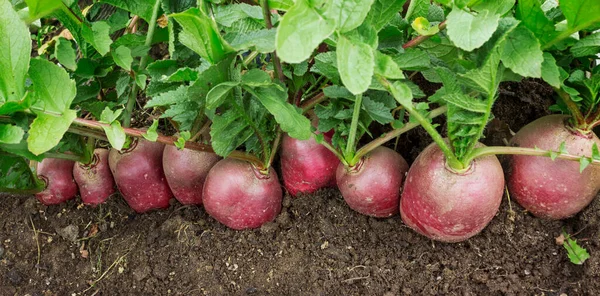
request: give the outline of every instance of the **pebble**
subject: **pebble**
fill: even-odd
[[[251,288],[247,288],[245,292],[247,293],[245,294],[253,294],[257,292],[257,288],[253,287],[249,287]]]
[[[5,252],[4,248],[1,246],[0,247],[0,260],[2,259]]]
[[[78,237],[79,229],[77,225],[72,224],[57,230],[58,234],[63,238],[68,241],[72,242],[76,242]]]

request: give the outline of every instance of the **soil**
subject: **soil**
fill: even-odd
[[[275,221],[256,230],[236,231],[228,229],[208,216],[201,207],[181,205],[175,202],[166,210],[136,215],[119,196],[96,208],[83,207],[77,199],[58,206],[45,207],[31,196],[0,195],[0,295],[399,295],[598,295],[600,291],[600,198],[576,216],[562,221],[546,221],[535,218],[505,197],[498,214],[483,232],[463,243],[451,244],[433,242],[407,228],[398,215],[385,220],[365,217],[349,209],[336,189],[325,189],[296,199],[285,195],[282,212]],[[544,114],[553,101],[549,89],[538,81],[532,80],[519,84],[506,83],[494,111],[496,118],[488,129],[485,144],[501,144],[523,125]],[[575,236],[580,244],[589,251],[592,257],[581,266],[570,263],[565,251],[555,240],[564,231]],[[398,149],[410,161],[430,142],[419,128],[400,138]]]

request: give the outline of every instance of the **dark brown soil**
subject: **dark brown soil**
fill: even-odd
[[[405,227],[398,216],[388,219],[369,218],[349,210],[337,190],[327,189],[298,199],[285,198],[282,212],[274,222],[252,231],[235,231],[227,229],[208,216],[201,207],[185,206],[175,203],[167,210],[137,215],[118,196],[96,209],[81,206],[77,200],[59,206],[45,207],[30,196],[0,195],[0,295],[448,295],[600,295],[600,202],[598,198],[579,215],[564,221],[546,221],[535,218],[505,197],[499,213],[482,233],[464,243],[446,244],[430,241]],[[484,143],[500,145],[523,125],[544,114],[553,101],[545,86],[535,81],[527,81],[522,85],[506,84],[494,112],[497,119],[489,127]],[[577,237],[580,244],[590,252],[591,258],[581,266],[570,263],[562,246],[554,242],[563,230]],[[410,161],[431,141],[419,128],[400,138],[398,149]]]

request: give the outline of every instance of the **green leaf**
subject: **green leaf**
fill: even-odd
[[[36,181],[37,179],[30,168],[26,159],[15,155],[5,154],[0,154],[0,192],[17,192],[25,190],[43,190],[41,184]]]
[[[240,84],[236,82],[224,82],[219,84],[210,90],[207,95],[206,102],[206,108],[211,110],[218,107],[229,97],[230,93],[235,87]]]
[[[600,50],[600,31],[590,35],[580,40],[574,44],[571,48],[571,52],[575,57],[592,56],[597,55]]]
[[[273,116],[283,131],[287,133],[291,137],[302,140],[308,140],[312,134],[310,120],[302,115],[302,110],[287,102],[287,91],[283,90],[275,84],[267,87],[250,88],[246,87],[244,88],[254,95],[258,100]]]
[[[477,113],[486,113],[488,108],[486,102],[469,96],[465,94],[461,93],[452,93],[450,94],[446,94],[443,98],[448,104],[452,104],[462,109]]]
[[[183,29],[179,34],[179,41],[184,45],[189,48],[211,63],[215,64],[224,59],[234,50],[231,47],[222,37],[215,21],[211,18],[205,15],[202,11],[197,8],[191,8],[184,12],[170,15],[174,19],[180,24]]]
[[[404,77],[403,73],[400,69],[397,63],[389,56],[382,53],[378,51],[375,51],[375,63],[374,74],[382,76],[391,79],[403,79]]]
[[[283,16],[277,29],[276,44],[277,52],[282,61],[289,63],[299,63],[309,58],[314,50],[321,42],[332,34],[335,29],[335,22],[326,19],[310,5],[308,0],[297,0],[287,13]]]
[[[118,121],[119,116],[123,113],[123,109],[117,109],[116,111],[112,111],[109,107],[105,107],[105,108],[102,113],[100,118],[100,122],[110,124],[115,121]]]
[[[39,113],[32,123],[29,130],[29,136],[27,140],[29,150],[35,155],[39,155],[50,150],[58,144],[66,132],[77,115],[76,111],[72,110],[65,110],[62,115],[49,114]]]
[[[53,11],[61,7],[62,4],[61,1],[51,0],[24,0],[27,4],[29,11],[29,21],[37,20],[49,14]]]
[[[235,50],[237,51],[255,48],[258,52],[263,53],[269,53],[275,51],[276,29],[264,29],[262,30],[254,31],[243,34],[244,33],[234,33],[225,35],[224,37]]]
[[[155,143],[158,138],[157,127],[158,129],[158,120],[154,119],[152,124],[148,129],[142,136],[146,139]]]
[[[518,0],[517,7],[515,15],[517,19],[521,20],[522,24],[532,31],[537,38],[541,42],[542,46],[554,38],[556,34],[554,23],[547,18],[544,12],[541,8],[540,0]]]
[[[20,143],[24,135],[24,132],[22,128],[18,126],[7,124],[0,124],[0,143],[9,144],[16,144]]]
[[[596,143],[595,142],[592,146],[592,159],[598,161],[600,161],[600,152]]]
[[[553,151],[548,152],[550,153],[549,155],[552,161],[553,161],[558,157],[559,153],[558,153],[554,151]]]
[[[361,25],[369,12],[370,8],[373,3],[373,0],[333,0],[328,8],[324,13],[324,17],[335,21],[337,29],[342,33],[350,31]]]
[[[482,1],[476,2],[476,4],[470,7],[474,10],[480,12],[486,10],[494,14],[503,15],[509,11],[515,4],[515,0],[496,0],[494,1]]]
[[[375,0],[373,3],[365,21],[369,23],[374,27],[376,31],[380,31],[384,27],[396,16],[402,11],[404,3],[407,1],[405,0]]]
[[[138,74],[136,75],[135,76],[135,81],[138,87],[142,90],[146,89],[147,77],[145,74]]]
[[[183,86],[179,86],[177,89],[161,93],[159,95],[155,96],[147,102],[144,108],[150,108],[160,106],[167,106],[178,103],[180,101],[185,97],[189,87]]]
[[[252,6],[243,2],[238,4],[234,4],[223,6],[216,6],[214,10],[215,20],[221,25],[227,27],[231,27],[238,21],[247,18],[251,18],[262,21],[263,18],[262,9],[260,6]]]
[[[152,15],[152,11],[156,1],[152,0],[102,0],[99,2],[107,3],[120,8],[128,11],[135,15],[139,15],[143,19],[148,22],[150,22]]]
[[[568,154],[568,152],[566,148],[566,144],[563,140],[563,143],[562,141],[559,147],[559,153],[562,154]]]
[[[131,54],[131,50],[127,47],[123,46],[118,46],[112,53],[113,58],[116,64],[127,71],[131,71],[131,65],[133,61],[133,58]]]
[[[538,41],[530,30],[523,26],[519,26],[508,34],[503,44],[503,49],[501,52],[501,59],[504,65],[511,69],[514,72],[522,76],[538,78],[542,76],[542,64],[544,60],[543,54]]]
[[[249,126],[247,122],[242,118],[242,114],[237,113],[233,109],[229,109],[222,114],[214,117],[213,120],[210,131],[211,137],[211,144],[216,154],[223,157],[227,156],[234,150],[252,136],[254,132]]]
[[[586,157],[581,157],[579,163],[580,161],[580,173],[584,172],[582,171],[593,161],[590,158]]]
[[[191,135],[189,131],[184,131],[180,133],[175,144],[176,147],[181,150],[185,148],[185,144],[191,137]]]
[[[272,85],[271,77],[265,72],[259,69],[252,69],[244,74],[241,79],[242,84],[253,87],[265,86],[269,86]]]
[[[290,9],[294,4],[294,1],[292,0],[268,0],[269,7],[270,9],[283,10],[285,11]]]
[[[82,35],[85,40],[89,43],[103,56],[110,51],[110,46],[112,42],[110,35],[110,25],[103,21],[100,21],[92,23],[91,27],[87,24],[82,24]]]
[[[18,102],[23,98],[25,91],[25,78],[28,70],[31,51],[31,41],[29,31],[18,15],[13,9],[9,0],[0,0],[0,11],[2,11],[2,17],[0,17],[0,111],[6,102]]]
[[[408,48],[405,52],[397,54],[392,57],[400,69],[408,71],[419,71],[427,69],[431,67],[429,55],[424,51],[420,49],[416,48]]]
[[[569,1],[560,1],[560,8],[564,15],[567,20],[568,27],[574,30],[581,30],[586,28],[600,21],[600,1],[594,0],[573,0]]]
[[[421,35],[425,36],[429,36],[437,34],[439,32],[439,28],[436,24],[432,26],[426,18],[422,17],[417,17],[412,23],[411,25],[414,30]]]
[[[356,95],[362,93],[368,89],[371,83],[375,64],[373,51],[370,46],[364,43],[354,42],[341,35],[338,40],[337,48],[336,52],[337,56],[337,64],[341,79],[344,85],[351,92]]]
[[[493,34],[498,26],[500,16],[485,10],[476,15],[470,13],[461,9],[454,7],[447,17],[447,32],[450,39],[457,47],[467,51],[471,51],[483,45]]]
[[[399,81],[396,81],[391,85],[390,90],[391,93],[398,103],[399,103],[407,109],[412,108],[412,101],[413,97],[412,92],[409,86]]]
[[[76,52],[72,45],[70,41],[62,37],[58,37],[56,41],[55,48],[55,55],[59,63],[68,69],[75,71],[77,67],[76,56]]]
[[[70,107],[71,103],[75,97],[76,93],[75,81],[71,80],[68,73],[62,68],[48,61],[39,59],[32,59],[30,62],[31,66],[29,75],[33,83],[31,95],[35,97],[36,101],[33,107],[37,111],[45,111],[54,113],[59,115]]]
[[[126,135],[119,121],[115,121],[111,123],[110,122],[110,126],[102,126],[103,130],[104,130],[109,142],[113,148],[118,149],[116,150],[121,150],[125,144],[126,140]]]
[[[326,87],[323,90],[324,95],[329,98],[345,98],[350,100],[354,100],[354,95],[350,92],[349,92],[347,88],[341,86],[333,85],[332,86]]]
[[[552,86],[552,87],[559,88],[561,83],[560,78],[560,74],[559,69],[554,58],[550,53],[544,52],[543,55],[544,60],[542,64],[542,79]]]
[[[411,0],[411,1],[407,10],[406,14],[405,19],[407,19],[409,23],[412,23],[416,18],[421,17],[427,17],[430,5],[431,0]]]
[[[462,79],[463,83],[469,86],[486,94],[494,94],[497,87],[501,80],[499,76],[502,74],[501,71],[498,71],[499,60],[499,56],[498,52],[494,50],[482,66],[478,68],[471,70],[464,74],[460,75]]]
[[[371,119],[380,123],[381,124],[387,124],[395,120],[394,119],[390,111],[390,108],[387,108],[383,103],[375,101],[368,97],[363,97],[362,107],[367,113],[371,118]]]
[[[334,51],[322,53],[316,55],[314,59],[315,61],[314,65],[311,67],[310,71],[324,76],[331,80],[333,83],[338,84],[340,79],[339,77],[339,73],[337,65],[337,57]]]
[[[564,234],[565,239],[562,246],[566,249],[569,260],[574,264],[581,265],[588,259],[590,258],[590,256],[586,249],[581,247],[577,244],[576,240],[571,239],[571,237],[563,231],[563,236]]]

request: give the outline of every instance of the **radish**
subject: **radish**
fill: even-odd
[[[35,194],[36,198],[45,205],[52,205],[59,204],[75,197],[77,193],[77,186],[73,178],[73,173],[74,161],[54,158],[45,158],[38,164],[37,169],[38,178],[44,181],[46,186],[42,192]]]
[[[591,166],[579,173],[579,163],[563,160],[552,160],[546,157],[519,156],[515,155],[510,157],[510,163],[507,171],[508,187],[512,197],[521,205],[536,216],[551,219],[564,219],[577,213],[587,206],[597,194],[600,189],[600,168],[596,166]],[[513,146],[537,148],[557,151],[561,144],[565,142],[565,149],[569,154],[591,156],[591,148],[594,143],[600,146],[600,141],[594,133],[583,134],[568,126],[567,120],[571,117],[562,115],[549,115],[541,118],[523,127],[510,141]]]
[[[469,169],[461,174],[448,169],[444,155],[437,144],[432,143],[420,153],[408,172],[400,202],[400,211],[402,219],[410,228],[430,238],[445,242],[456,242],[465,240],[480,232],[494,217],[499,208],[504,190],[504,177],[501,165],[496,156],[487,156],[473,160]]]
[[[408,169],[408,165],[402,156],[393,150],[383,146],[379,146],[373,150],[354,166],[348,167],[340,163],[337,169],[336,175],[337,185],[346,203],[354,210],[365,215],[376,217],[390,217],[398,212],[399,197],[403,179]]]
[[[300,193],[311,193],[323,187],[330,186],[335,186],[335,179],[336,169],[340,162],[336,155],[331,152],[324,146],[316,142],[313,136],[308,140],[298,140],[285,135],[282,140],[281,155],[281,167],[284,186],[293,197]],[[331,137],[325,134],[325,140],[330,141]]]
[[[109,167],[108,160],[109,153],[108,149],[98,148],[94,150],[92,162],[88,164],[80,163],[76,163],[73,168],[73,174],[79,189],[82,201],[87,205],[95,206],[105,202],[115,191],[115,185],[113,177]]]
[[[205,180],[209,171],[220,158],[220,157],[213,153],[197,151],[186,149],[180,150],[173,146],[166,146],[163,155],[163,167],[166,179],[176,199],[181,203],[185,205],[190,204],[202,204],[202,193]]]
[[[111,149],[109,156],[109,164],[117,186],[122,195],[131,208],[137,212],[142,213],[154,209],[165,208],[169,206],[169,200],[173,197],[163,171],[162,160],[164,145],[160,143],[147,141],[142,139],[134,139],[129,148],[124,151],[119,151],[115,149]]]
[[[264,174],[247,162],[234,159],[226,158],[216,163],[209,172],[204,185],[203,194],[203,204],[208,214],[227,227],[238,230],[252,228],[257,228],[273,219],[280,213],[282,200],[282,190],[277,175],[274,170],[270,169],[268,174]]]

